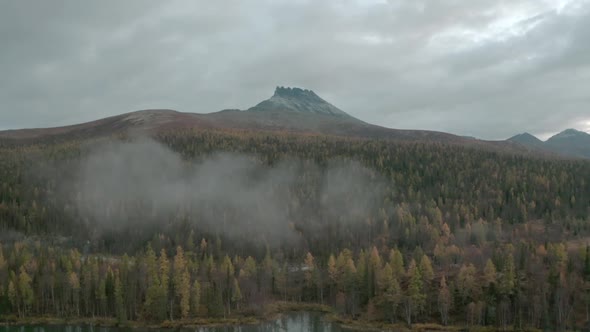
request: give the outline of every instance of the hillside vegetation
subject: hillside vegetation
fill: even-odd
[[[372,321],[560,329],[576,329],[587,323],[590,301],[590,227],[590,163],[586,161],[546,159],[438,143],[403,142],[242,131],[190,131],[160,132],[153,141],[123,136],[100,139],[64,139],[52,143],[0,141],[0,314],[7,316],[115,317],[120,321],[155,321],[256,314],[274,301],[314,302],[329,305],[343,317]],[[118,187],[101,180],[110,174],[120,183]],[[229,161],[236,167],[223,170],[224,161]],[[145,165],[146,172],[126,172]],[[146,190],[127,191],[139,185]],[[144,154],[136,147],[147,147]]]

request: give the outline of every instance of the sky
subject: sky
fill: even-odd
[[[504,139],[518,133],[528,132],[544,138],[569,127],[590,132],[590,0],[292,0],[215,0],[100,0],[90,1],[68,0],[0,0],[0,129],[58,126],[82,122],[142,109],[165,108],[186,112],[207,113],[229,108],[246,109],[271,96],[276,86],[290,86],[310,89],[344,111],[364,121],[392,128],[437,130],[486,139]]]

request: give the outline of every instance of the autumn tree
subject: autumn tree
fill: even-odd
[[[75,308],[76,316],[80,316],[80,281],[77,273],[73,271],[71,272],[70,272],[68,280],[70,289],[71,296],[71,300],[74,307]]]
[[[432,293],[431,284],[434,278],[434,271],[430,260],[427,255],[422,255],[420,262],[419,268],[422,279],[424,289],[424,293],[427,294]],[[433,301],[428,299],[426,296],[425,303],[425,308],[428,315],[431,311],[431,305]]]
[[[462,265],[457,276],[456,281],[458,292],[460,296],[460,300],[462,305],[467,305],[469,302],[477,300],[479,293],[479,289],[478,282],[476,277],[477,271],[474,265],[469,264],[467,265]]]
[[[187,266],[182,247],[178,246],[176,249],[176,254],[174,258],[174,270],[173,283],[175,292],[175,296],[179,305],[180,311],[180,316],[183,318],[187,318],[190,310],[190,277],[188,273]]]
[[[329,291],[329,296],[332,301],[333,301],[334,295],[334,289],[339,278],[339,272],[337,268],[335,256],[332,254],[329,255],[327,266],[328,283]]]
[[[239,310],[240,308],[240,302],[242,301],[242,297],[241,290],[239,286],[239,284],[236,278],[233,278],[232,295],[231,299],[234,304],[236,305],[236,309]]]
[[[488,259],[484,268],[484,286],[486,287],[490,287],[490,285],[496,283],[496,276],[497,272],[496,271],[496,267],[494,264],[491,259]]]
[[[451,306],[452,301],[452,297],[446,281],[446,277],[443,275],[440,282],[438,297],[438,306],[439,312],[441,316],[441,321],[444,326],[448,325],[449,319],[449,314]]]
[[[33,303],[34,299],[34,294],[33,289],[31,284],[32,280],[28,273],[26,271],[24,267],[21,266],[17,281],[17,297],[16,301],[19,303],[18,307],[21,308],[21,316],[23,317],[27,315]]]
[[[504,259],[502,271],[499,281],[498,290],[501,297],[498,309],[499,311],[498,315],[500,323],[504,329],[509,323],[512,315],[511,314],[512,297],[514,293],[516,278],[516,274],[513,256],[510,252]]]

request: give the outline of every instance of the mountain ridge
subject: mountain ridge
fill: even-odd
[[[475,141],[447,133],[427,130],[404,130],[388,128],[367,123],[349,115],[323,99],[310,89],[276,87],[273,96],[246,110],[228,109],[210,113],[188,113],[165,109],[150,109],[131,112],[83,123],[60,127],[23,129],[0,131],[0,138],[11,139],[34,139],[59,135],[69,135],[77,137],[107,135],[116,132],[129,130],[151,132],[165,130],[174,130],[186,128],[201,129],[229,129],[274,131],[352,137],[406,140],[423,140],[440,142]]]
[[[278,86],[271,97],[246,110],[228,109],[210,113],[189,113],[166,109],[150,109],[131,112],[83,123],[60,127],[24,129],[0,131],[0,139],[16,141],[29,140],[42,140],[52,138],[82,138],[108,136],[120,133],[137,133],[149,135],[168,130],[236,130],[278,132],[372,139],[383,139],[397,141],[405,141],[456,144],[472,147],[519,153],[531,152],[530,146],[514,140],[494,141],[482,140],[470,137],[464,137],[439,131],[394,129],[367,123],[350,115],[323,99],[311,90]]]
[[[590,158],[590,134],[573,128],[568,128],[552,136],[545,141],[543,141],[528,133],[524,133],[516,135],[508,139],[508,140],[524,146],[530,149],[536,149],[550,152],[566,156],[586,158]]]

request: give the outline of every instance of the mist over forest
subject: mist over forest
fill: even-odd
[[[384,197],[383,182],[378,172],[372,171],[351,159],[335,158],[327,160],[322,166],[313,161],[291,158],[275,161],[272,165],[265,163],[256,154],[217,152],[188,160],[155,140],[141,138],[128,142],[109,142],[90,149],[57,191],[71,195],[65,199],[75,203],[75,211],[90,227],[112,231],[135,227],[158,226],[162,228],[174,221],[185,222],[204,232],[221,235],[232,240],[248,238],[261,240],[272,245],[300,240],[300,232],[296,226],[301,220],[314,219],[313,225],[333,223],[352,224],[364,219]],[[305,200],[298,199],[301,195],[310,197]]]
[[[0,188],[0,318],[20,322],[42,315],[64,318],[102,319],[108,324],[149,324],[182,326],[207,322],[222,324],[239,317],[263,319],[278,312],[296,309],[331,311],[337,321],[396,329],[424,324],[484,326],[511,330],[514,326],[562,328],[580,326],[587,301],[579,291],[590,279],[590,226],[590,164],[584,160],[569,160],[454,144],[236,131],[185,131],[166,131],[150,136],[121,135],[101,138],[78,138],[66,136],[53,142],[0,140],[0,174],[4,182]]]

